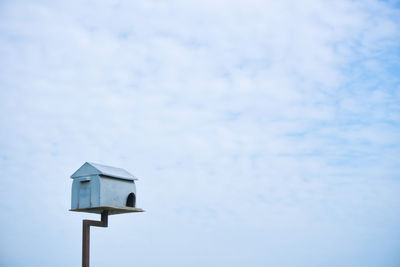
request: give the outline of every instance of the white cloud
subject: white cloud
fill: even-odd
[[[398,207],[399,103],[397,68],[399,31],[398,10],[382,1],[316,1],[274,1],[177,1],[165,3],[153,1],[52,2],[4,1],[0,9],[0,126],[0,162],[4,175],[0,182],[1,206],[8,215],[0,225],[9,232],[0,238],[0,266],[71,266],[80,262],[80,220],[84,215],[68,214],[70,182],[68,176],[86,160],[125,167],[142,179],[138,182],[139,204],[149,211],[145,214],[111,217],[109,229],[93,230],[92,265],[130,265],[133,259],[138,265],[159,266],[225,266],[397,266]],[[25,253],[24,259],[19,257],[22,242]],[[52,252],[46,258],[40,251]]]

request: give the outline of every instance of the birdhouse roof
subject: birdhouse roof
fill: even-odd
[[[93,163],[87,162],[84,164],[73,174],[71,176],[72,179],[85,176],[98,175],[108,176],[110,177],[127,180],[136,180],[138,179],[125,170],[121,168],[119,168]]]

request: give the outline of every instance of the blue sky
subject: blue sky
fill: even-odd
[[[148,212],[110,217],[108,229],[92,229],[92,266],[335,266],[394,267],[400,265],[400,85],[400,10],[396,1],[306,0],[302,1],[0,1],[0,170],[0,204],[3,214],[0,224],[0,266],[79,266],[81,259],[81,220],[98,216],[69,213],[71,182],[70,175],[86,161],[101,163],[125,168],[139,178],[137,203]]]

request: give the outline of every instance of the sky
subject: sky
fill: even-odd
[[[400,261],[400,6],[398,1],[354,0],[254,1],[207,1],[47,1],[1,0],[0,5],[0,204],[2,212],[0,223],[0,266],[80,266],[82,219],[100,219],[97,215],[70,212],[72,173],[87,161],[125,168],[137,177],[137,206],[147,211],[141,214],[111,215],[108,228],[92,228],[91,233],[91,265],[97,266],[195,267],[199,266],[344,267],[399,267]]]

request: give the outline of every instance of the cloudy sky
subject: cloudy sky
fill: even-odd
[[[70,175],[86,161],[122,167],[139,177],[137,203],[146,213],[110,216],[109,228],[92,228],[91,262],[93,266],[195,267],[199,266],[302,267],[400,267],[400,5],[398,1],[355,0],[249,1],[12,1],[2,0],[0,5],[0,205],[2,213],[0,224],[0,266],[79,266],[81,262],[81,219],[98,219],[97,215],[69,213],[71,182]]]

